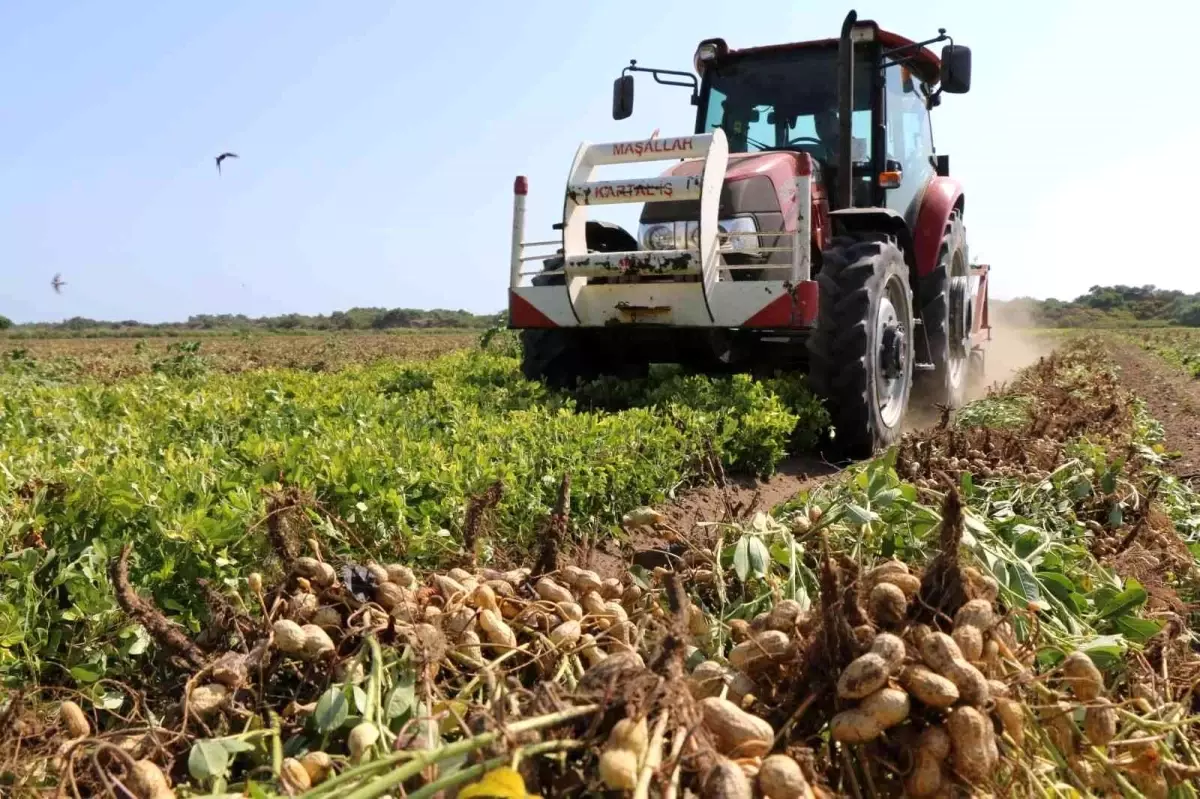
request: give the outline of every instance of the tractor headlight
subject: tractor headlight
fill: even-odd
[[[758,238],[756,234],[758,230],[754,217],[738,217],[718,221],[718,228],[719,234],[729,234],[722,236],[719,245],[722,250],[744,253],[756,253],[758,249]],[[688,248],[699,249],[699,222],[688,222],[687,227],[687,237]]]
[[[697,251],[700,247],[699,222],[685,222],[640,224],[638,237],[642,248],[648,250],[693,249]],[[757,253],[759,248],[757,223],[753,217],[746,216],[720,220],[718,224],[719,234],[723,234],[719,243],[722,250],[743,253]]]
[[[730,234],[721,247],[735,252],[754,253],[759,249],[758,236],[754,235],[759,231],[754,217],[737,217],[732,219],[722,220],[718,224],[721,233]]]
[[[673,225],[669,224],[642,225],[641,237],[643,245],[647,250],[667,250],[676,249],[676,238]]]

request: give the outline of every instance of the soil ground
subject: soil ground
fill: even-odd
[[[1126,388],[1145,401],[1149,411],[1164,427],[1168,448],[1182,454],[1172,463],[1171,470],[1181,478],[1200,483],[1200,383],[1153,355],[1128,344],[1113,342],[1111,355],[1121,369],[1122,382]]]

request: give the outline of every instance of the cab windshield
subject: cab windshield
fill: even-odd
[[[723,128],[729,142],[730,152],[737,153],[784,149],[807,152],[830,168],[836,167],[838,142],[838,108],[837,47],[808,47],[739,56],[729,59],[705,72],[699,109],[701,133]],[[852,160],[858,163],[869,162],[871,151],[871,69],[865,56],[859,56],[854,81],[855,99],[852,116]]]

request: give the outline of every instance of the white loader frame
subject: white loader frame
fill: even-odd
[[[510,282],[510,327],[595,327],[646,320],[658,325],[690,327],[802,327],[810,324],[816,313],[816,285],[811,279],[811,175],[800,176],[796,183],[796,216],[794,230],[722,233],[718,224],[719,202],[730,156],[725,132],[717,128],[712,133],[635,141],[580,145],[571,168],[565,194],[561,240],[524,241],[524,224],[527,183],[523,176],[515,181]],[[596,205],[671,201],[699,200],[698,243],[696,248],[598,253],[587,251],[586,228],[588,207]],[[700,175],[593,181],[595,170],[603,165],[696,158],[704,160]],[[729,265],[723,256],[723,244],[732,236],[778,237],[788,245],[758,248],[758,252],[791,252],[790,265]],[[529,248],[561,247],[562,268],[525,270],[526,265],[560,257],[556,252],[526,253]],[[734,281],[731,272],[742,269],[761,270],[775,279]],[[565,285],[536,286],[525,283],[533,275],[563,275]],[[592,283],[591,278],[622,276],[621,282]],[[675,279],[638,282],[639,275],[665,276]]]

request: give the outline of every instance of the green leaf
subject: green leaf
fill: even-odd
[[[1075,593],[1075,586],[1073,582],[1063,575],[1058,573],[1041,571],[1036,573],[1037,578],[1046,589],[1064,602],[1069,602],[1071,594]]]
[[[765,544],[759,536],[752,536],[748,547],[749,565],[753,573],[761,577],[766,576],[770,561],[770,554]]]
[[[880,521],[879,515],[873,511],[862,507],[854,503],[847,503],[845,510],[852,523],[862,526],[875,521]]]
[[[635,564],[630,567],[629,573],[633,581],[644,591],[652,591],[651,577],[648,571],[644,567],[639,564]]]
[[[1042,532],[1034,528],[1029,528],[1023,525],[1018,525],[1016,529],[1023,530],[1014,542],[1013,547],[1017,556],[1023,559],[1027,557],[1037,549],[1042,544]]]
[[[141,624],[134,626],[135,634],[134,640],[128,648],[128,654],[132,656],[137,656],[143,654],[147,649],[151,641],[151,638],[148,632]]]
[[[92,683],[100,679],[103,673],[89,666],[81,665],[70,668],[71,675],[78,681],[84,683]]]
[[[230,762],[230,754],[221,742],[210,740],[202,740],[196,742],[191,749],[188,760],[188,770],[193,779],[199,782],[205,782],[212,779],[225,776]]]
[[[1079,650],[1089,655],[1100,669],[1107,669],[1121,662],[1127,648],[1123,637],[1118,635],[1103,635],[1090,640],[1079,646]]]
[[[98,685],[94,687],[90,698],[93,704],[99,709],[114,711],[120,709],[126,700],[126,695],[118,690],[104,690]]]
[[[318,732],[325,734],[337,729],[345,722],[349,714],[349,703],[342,687],[331,687],[319,699],[313,716]]]
[[[1089,611],[1090,605],[1086,596],[1077,592],[1073,592],[1068,596],[1068,601],[1077,616],[1083,617]]]
[[[1144,604],[1148,597],[1148,593],[1137,580],[1130,578],[1125,582],[1125,589],[1112,598],[1099,610],[1098,619],[1105,619],[1125,614]]]
[[[526,788],[520,773],[509,767],[500,767],[487,773],[477,782],[464,787],[458,794],[459,799],[541,799],[538,795],[527,793]]]
[[[892,488],[880,492],[873,500],[874,505],[881,508],[890,508],[894,503],[903,498],[903,492],[898,488]]]
[[[415,705],[415,676],[411,668],[406,666],[398,673],[396,684],[390,692],[385,705],[385,719],[389,723],[407,713]]]
[[[1159,621],[1139,618],[1129,615],[1122,615],[1115,620],[1114,625],[1120,633],[1130,640],[1140,643],[1144,643],[1162,629],[1163,623]]]
[[[219,743],[224,747],[226,751],[232,755],[239,753],[253,751],[254,747],[246,741],[236,738],[226,738],[224,739],[219,739]]]
[[[745,582],[750,572],[750,565],[749,544],[750,536],[744,534],[738,541],[735,548],[733,559],[733,565],[737,576],[740,581]]]
[[[875,497],[888,486],[890,481],[887,472],[876,463],[869,468],[869,474],[868,483],[866,488],[868,497],[874,502]]]
[[[352,694],[354,701],[354,705],[360,714],[365,714],[367,710],[368,698],[366,691],[357,685],[352,687]]]
[[[1119,528],[1124,522],[1124,515],[1121,506],[1117,503],[1112,503],[1108,517],[1108,526],[1113,529]]]
[[[1118,589],[1110,585],[1104,585],[1095,589],[1091,594],[1091,598],[1094,605],[1098,610],[1108,605],[1110,601],[1120,593]]]
[[[1024,561],[1007,563],[1008,584],[1010,588],[1027,602],[1043,609],[1047,607],[1042,597],[1038,581],[1029,567]]]

